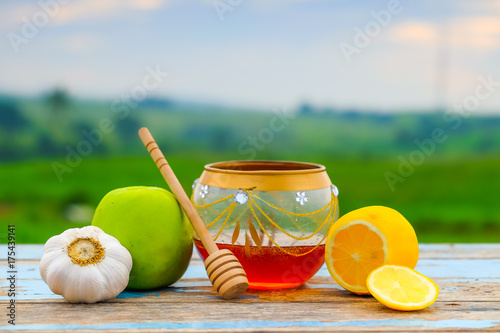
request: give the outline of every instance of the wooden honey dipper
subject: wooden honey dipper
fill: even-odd
[[[245,272],[241,264],[231,251],[226,249],[220,250],[215,243],[207,229],[165,158],[148,129],[144,127],[139,130],[139,135],[141,139],[164,178],[186,214],[204,246],[210,256],[205,261],[205,267],[210,280],[220,295],[225,299],[231,299],[236,297],[245,292],[248,287],[248,280]]]

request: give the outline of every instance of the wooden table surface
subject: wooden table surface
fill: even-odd
[[[198,254],[194,253],[191,263],[183,278],[170,287],[159,290],[144,292],[123,292],[115,299],[105,303],[89,304],[69,304],[60,296],[54,295],[40,277],[38,266],[43,247],[39,245],[17,245],[16,269],[15,326],[8,324],[8,293],[9,288],[6,245],[0,245],[0,257],[2,261],[0,268],[0,330],[69,331],[85,332],[94,330],[105,331],[156,331],[173,330],[185,332],[216,331],[230,332],[235,331],[389,331],[393,332],[426,331],[491,331],[500,332],[500,244],[423,244],[421,248],[421,256],[416,269],[434,280],[440,288],[439,299],[431,306],[418,312],[400,312],[386,308],[370,296],[357,296],[345,290],[333,281],[325,266],[306,284],[296,289],[272,291],[248,291],[237,299],[228,301],[220,298],[213,290]]]

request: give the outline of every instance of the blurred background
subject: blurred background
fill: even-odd
[[[66,229],[88,225],[101,198],[112,189],[136,185],[167,187],[136,134],[139,128],[148,125],[188,194],[207,163],[224,160],[257,159],[309,161],[324,164],[333,183],[339,187],[340,214],[368,205],[385,205],[397,209],[412,223],[421,242],[500,242],[499,177],[500,157],[500,0],[388,1],[215,0],[205,1],[155,0],[92,0],[82,1],[44,0],[40,1],[0,1],[0,173],[0,242],[7,242],[7,225],[15,224],[17,243],[41,243]]]

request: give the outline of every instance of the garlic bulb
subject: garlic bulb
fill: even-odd
[[[93,303],[115,297],[126,288],[132,266],[132,257],[126,248],[122,246],[116,238],[107,234],[97,227],[93,226],[88,226],[80,229],[76,228],[66,230],[62,234],[52,237],[46,242],[40,264],[40,271],[43,281],[47,283],[52,292],[61,295],[68,301],[72,303]]]

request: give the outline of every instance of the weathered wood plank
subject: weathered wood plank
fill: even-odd
[[[380,330],[394,328],[430,328],[434,331],[453,328],[477,329],[499,327],[500,323],[500,304],[496,302],[482,302],[480,306],[471,307],[466,304],[451,305],[443,302],[438,302],[433,306],[418,312],[398,312],[386,308],[370,297],[361,302],[352,302],[348,300],[341,302],[322,302],[321,306],[312,308],[300,302],[269,302],[264,306],[260,303],[245,303],[234,301],[214,300],[203,305],[190,303],[189,298],[183,302],[153,303],[146,306],[142,303],[126,303],[116,300],[110,303],[102,303],[86,305],[57,302],[49,302],[41,309],[39,304],[26,303],[19,304],[18,311],[23,318],[16,327],[29,329],[37,327],[54,330],[76,328],[110,329],[147,328],[180,328],[192,329],[256,327],[261,328],[286,327],[307,327],[314,326],[331,330],[345,330],[359,328]]]
[[[440,299],[446,300],[451,299],[477,301],[486,301],[499,300],[500,294],[500,260],[478,260],[421,260],[417,266],[417,270],[434,279],[442,289]],[[37,261],[26,261],[26,264],[18,265],[17,283],[18,295],[18,300],[29,299],[59,299],[61,296],[54,295],[40,277]],[[317,274],[307,284],[300,288],[292,290],[285,290],[269,292],[252,292],[261,295],[261,302],[267,294],[279,298],[283,292],[290,297],[293,295],[312,294],[317,291],[324,294],[335,293],[344,289],[334,282],[324,265]],[[204,268],[199,260],[193,260],[182,279],[175,284],[167,292],[177,291],[190,293],[199,292],[211,293],[212,289]],[[7,277],[7,266],[0,266],[0,300],[7,300],[8,280],[2,277]],[[140,294],[125,292],[120,297],[138,298]],[[150,292],[143,295],[155,294],[158,292]]]
[[[144,293],[131,293],[107,303],[88,305],[76,305],[68,304],[63,300],[19,301],[18,311],[25,318],[29,318],[30,322],[21,321],[23,325],[72,323],[82,325],[89,325],[84,317],[91,318],[99,318],[99,309],[106,308],[106,316],[101,316],[100,321],[89,319],[91,324],[108,325],[110,317],[118,320],[110,323],[119,323],[126,320],[148,330],[153,327],[144,324],[152,322],[139,320],[142,314],[147,318],[164,318],[159,322],[152,321],[162,327],[177,327],[161,323],[179,323],[180,318],[187,318],[191,324],[200,323],[204,328],[213,327],[214,317],[205,315],[220,311],[217,318],[221,321],[232,320],[232,328],[238,328],[237,321],[243,324],[261,325],[263,320],[275,326],[279,324],[274,321],[285,321],[287,326],[292,322],[316,324],[320,321],[325,321],[331,325],[338,322],[349,322],[348,329],[354,329],[354,324],[359,318],[363,318],[361,326],[374,322],[377,329],[381,319],[419,319],[418,323],[425,325],[423,321],[439,319],[440,321],[426,324],[436,329],[435,324],[441,325],[444,330],[456,320],[469,320],[459,325],[488,326],[484,323],[500,318],[499,313],[498,293],[489,294],[497,301],[492,302],[478,301],[462,296],[476,293],[468,291],[461,293],[449,291],[442,291],[439,301],[429,308],[420,312],[407,314],[393,311],[384,307],[369,296],[357,296],[343,290],[320,288],[314,288],[325,284],[324,278],[314,278],[306,287],[297,289],[264,292],[258,291],[248,293],[241,299],[228,302],[220,299],[210,286],[199,287],[205,281],[199,278],[194,281],[181,281],[185,286]],[[44,316],[45,322],[35,314],[40,311],[58,315]],[[348,330],[342,326],[326,326],[321,329],[335,330]],[[395,329],[401,322],[392,320],[390,330]],[[259,319],[252,317],[253,310],[262,313]],[[189,313],[189,309],[203,309],[203,313],[197,312]],[[68,326],[51,326],[51,330]],[[187,325],[176,325],[185,328],[194,328]],[[121,326],[109,326],[109,328],[125,328]],[[168,314],[160,314],[164,310]],[[118,309],[115,304],[121,304]]]
[[[299,288],[287,290],[267,291],[248,291],[238,299],[240,303],[293,302],[312,303],[316,304],[341,301],[358,302],[363,303],[368,296],[359,296],[346,291],[332,280],[324,278],[313,278],[310,282]],[[178,282],[171,287],[157,290],[140,292],[136,291],[125,291],[118,296],[119,302],[142,303],[149,303],[166,302],[165,297],[168,297],[168,302],[181,302],[190,297],[190,303],[205,303],[213,299],[219,298],[208,281],[204,280],[189,279]],[[500,302],[500,282],[457,282],[444,279],[434,279],[440,288],[439,301],[452,303],[465,302],[482,302],[487,301]],[[49,300],[65,302],[62,298],[47,291],[47,295],[36,295],[36,293],[41,294],[38,290],[33,288],[27,291],[33,292],[33,297],[28,301],[42,304]],[[3,300],[7,300],[6,289],[2,288],[1,295]],[[29,300],[23,299],[18,299],[19,303]]]
[[[419,244],[420,252],[420,259],[496,259],[500,259],[500,244],[490,244],[487,243],[483,244]]]
[[[65,332],[76,332],[80,333],[110,332],[170,332],[195,333],[206,332],[249,332],[253,333],[272,332],[349,332],[382,333],[387,332],[396,333],[419,332],[468,332],[472,333],[485,332],[499,332],[498,328],[493,327],[478,329],[454,328],[442,328],[437,330],[427,327],[413,327],[410,329],[403,327],[388,327],[380,326],[375,328],[353,327],[342,327],[338,328],[324,327],[304,327],[299,327],[255,327],[223,328],[207,329],[209,328],[199,329],[188,329],[184,328],[180,329],[164,328],[130,329],[101,329],[97,330],[93,329],[79,329],[62,330]],[[53,333],[55,330],[26,329],[16,329],[15,332],[22,332]]]
[[[194,253],[190,266],[182,279],[169,288],[145,292],[126,291],[117,298],[106,303],[90,304],[69,304],[59,296],[52,294],[40,278],[37,259],[32,259],[42,246],[31,247],[31,253],[25,251],[22,259],[17,259],[17,270],[16,329],[44,331],[73,330],[80,332],[96,330],[142,332],[173,330],[182,332],[217,331],[245,331],[249,332],[270,331],[341,331],[390,332],[425,331],[500,331],[500,260],[497,252],[500,244],[484,244],[434,245],[422,246],[421,257],[417,269],[435,280],[440,288],[440,296],[434,305],[421,311],[408,313],[389,310],[370,296],[357,296],[341,288],[330,276],[325,266],[305,285],[297,289],[270,291],[249,291],[239,299],[224,301],[214,292],[198,255]],[[0,301],[8,300],[6,292],[8,288],[5,260],[0,267]],[[0,330],[11,330],[13,326],[8,326],[0,321]]]

